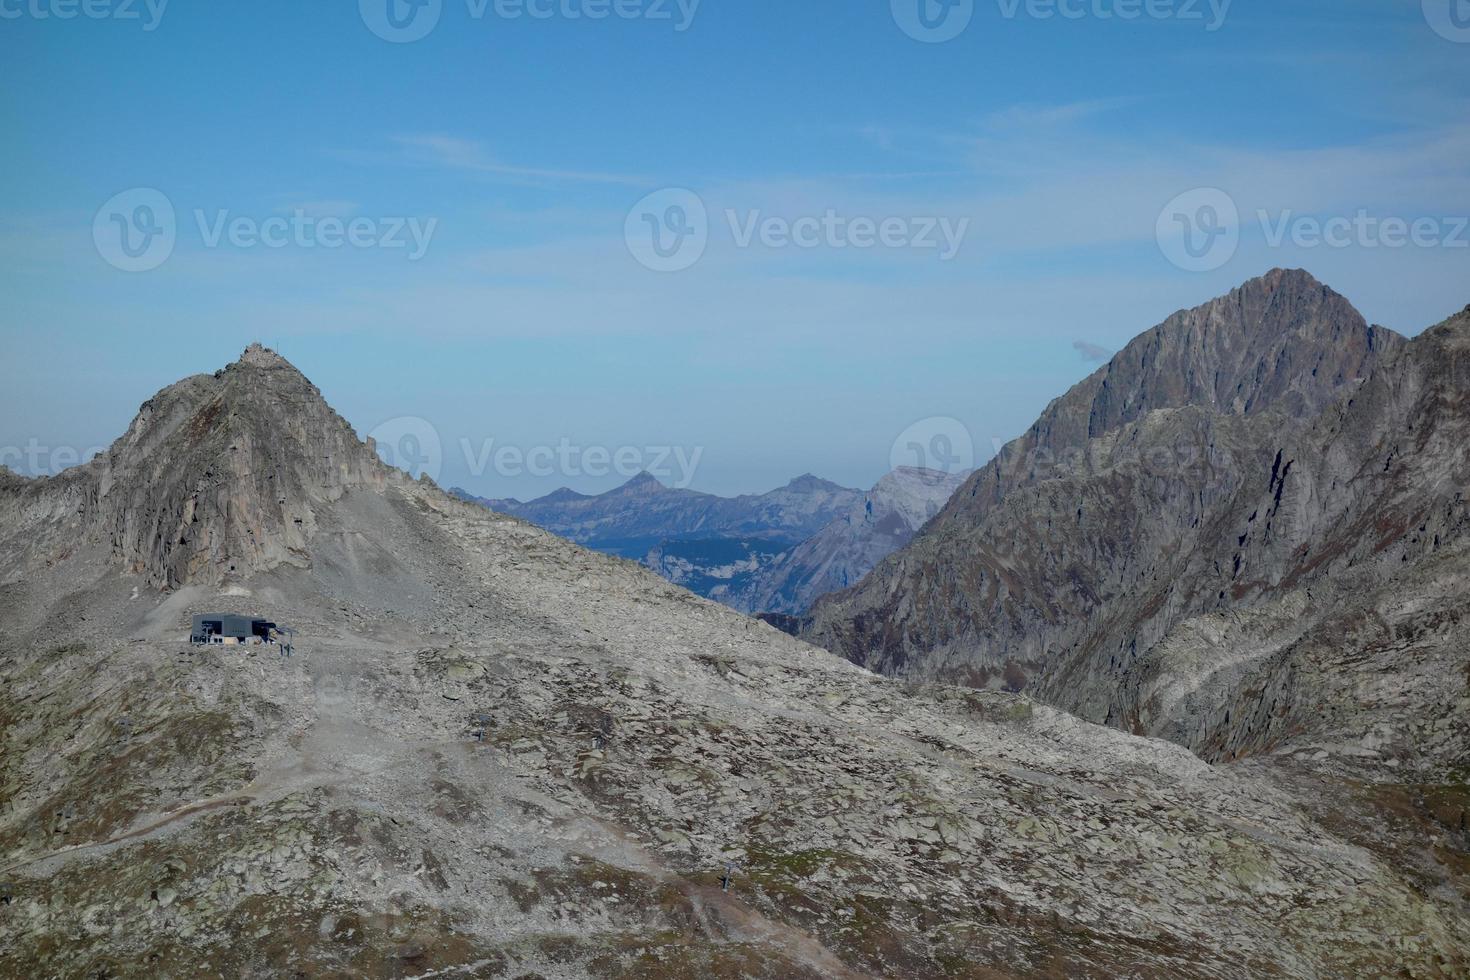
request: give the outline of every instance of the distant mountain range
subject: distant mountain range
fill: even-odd
[[[841,516],[810,538],[753,573],[741,583],[710,593],[711,597],[746,613],[796,614],[806,611],[819,596],[855,585],[883,559],[908,543],[922,526],[935,516],[959,487],[967,475],[909,468],[892,471]]]
[[[756,538],[775,544],[778,550],[806,540],[862,500],[862,493],[807,474],[769,493],[728,498],[692,490],[666,487],[650,474],[644,472],[618,488],[599,495],[584,495],[566,488],[532,501],[479,498],[459,488],[451,492],[463,499],[529,522],[589,548],[633,560],[643,560],[650,551],[675,541]]]
[[[668,488],[646,472],[608,493],[587,496],[565,488],[533,501],[479,498],[458,487],[452,492],[461,499],[522,519],[592,549],[638,561],[671,582],[746,613],[802,614],[822,594],[855,584],[882,559],[907,543],[962,483],[964,476],[904,467],[886,476],[867,494],[807,475],[769,493],[726,498],[691,490]]]

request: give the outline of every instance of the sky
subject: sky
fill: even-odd
[[[176,379],[224,367],[254,340],[282,351],[393,461],[485,496],[532,497],[563,486],[597,493],[646,468],[666,482],[724,494],[766,491],[806,472],[865,488],[895,464],[977,465],[1136,333],[1275,267],[1303,267],[1348,297],[1371,320],[1413,335],[1470,302],[1470,0],[372,0],[212,2],[181,0],[0,0],[0,353],[0,462],[24,473],[62,469],[121,435],[144,399]]]

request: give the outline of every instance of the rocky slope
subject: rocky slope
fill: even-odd
[[[745,613],[797,614],[809,609],[820,596],[855,585],[884,558],[908,543],[925,523],[934,517],[964,481],[963,475],[902,467],[889,473],[844,515],[807,540],[757,568],[741,582],[707,595]]]
[[[1314,416],[1355,389],[1373,370],[1404,347],[1401,336],[1367,324],[1347,301],[1303,272],[1277,270],[1199,308],[1181,312],[1133,341],[1104,367],[1049,406],[1034,426],[976,473],[916,539],[853,589],[817,600],[802,637],[882,672],[945,676],[971,683],[1024,686],[1088,637],[1117,601],[1130,601],[1159,569],[1158,558],[1179,547],[1196,520],[1262,468],[1260,457],[1280,427]]]
[[[271,402],[311,388],[287,366],[233,365],[228,385],[198,384],[169,415],[194,420],[219,395],[212,422],[161,429],[145,455],[122,443],[108,463],[45,481],[0,480],[0,893],[0,975],[159,977],[371,976],[644,977],[1462,976],[1470,966],[1466,868],[1448,827],[1464,795],[1366,791],[1283,756],[1212,767],[1181,747],[1087,724],[1021,696],[887,681],[612,559],[389,472],[361,445],[347,476],[302,457],[276,461],[302,483],[275,506],[311,513],[294,548],[248,547],[275,515],[242,489],[259,527],[230,508],[195,510],[226,561],[173,565],[171,552],[134,558],[111,532],[186,507],[196,481],[148,474],[186,472],[173,457],[224,467],[236,432],[298,434],[301,447],[337,445],[345,427],[323,404]],[[285,660],[268,648],[191,648],[181,643],[191,614],[216,608],[259,614],[298,627],[297,656]]]

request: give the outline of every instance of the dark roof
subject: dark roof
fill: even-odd
[[[242,638],[254,635],[258,623],[268,628],[275,625],[272,621],[260,618],[233,614],[215,613],[217,614],[201,614],[193,617],[193,636],[203,636],[205,622],[220,624],[214,631],[220,635]]]

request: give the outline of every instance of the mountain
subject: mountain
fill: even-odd
[[[742,581],[705,594],[746,613],[798,614],[810,608],[819,596],[855,585],[884,558],[909,542],[917,531],[935,516],[964,481],[964,476],[936,471],[903,468],[890,472],[847,513],[801,544],[756,567]]]
[[[1196,527],[1214,506],[1238,493],[1248,475],[1270,471],[1274,433],[1351,395],[1376,366],[1393,359],[1406,343],[1398,334],[1368,325],[1346,300],[1302,271],[1275,270],[1206,305],[1176,314],[1130,343],[1114,359],[1049,406],[1033,427],[972,477],[908,547],[887,559],[854,588],[819,599],[803,623],[802,637],[878,671],[947,678],[978,686],[1030,687],[1097,634],[1098,623],[1153,584],[1169,585],[1161,560],[1188,547]]]
[[[891,473],[865,495],[808,475],[770,493],[729,498],[666,487],[646,472],[607,494],[587,497],[566,488],[532,502],[478,498],[458,489],[452,491],[462,499],[521,518],[595,550],[637,560],[668,581],[746,613],[799,613],[822,594],[854,584],[882,558],[907,542],[961,484],[962,478],[943,473],[904,468]]]
[[[757,537],[789,543],[804,541],[849,508],[862,494],[807,474],[781,488],[764,494],[726,498],[687,489],[665,487],[652,475],[644,472],[617,489],[592,497],[565,489],[531,502],[477,498],[461,490],[453,491],[464,499],[477,502],[497,512],[521,518],[585,546],[627,558],[642,559],[651,549],[671,541]]]
[[[1470,969],[1464,873],[1443,877],[1462,848],[1449,837],[1457,796],[1388,796],[1266,757],[1210,766],[1181,747],[1082,722],[1021,695],[889,681],[664,582],[645,570],[460,500],[382,465],[292,366],[254,347],[234,366],[161,392],[102,459],[50,479],[0,481],[0,976],[344,976],[669,977],[1458,976]],[[295,656],[266,647],[189,647],[184,641],[193,613],[245,613],[296,627]]]
[[[1272,468],[1251,472],[1241,489],[1202,524],[1194,547],[1175,562],[1162,607],[1197,612],[1191,619],[1175,615],[1161,638],[1117,669],[1105,669],[1100,653],[1080,649],[1053,682],[1057,690],[1094,688],[1112,693],[1107,712],[1133,728],[1170,737],[1212,758],[1254,755],[1305,731],[1356,744],[1359,758],[1395,767],[1402,755],[1458,773],[1470,762],[1469,702],[1459,680],[1470,682],[1470,638],[1464,584],[1470,565],[1470,458],[1470,314],[1468,310],[1420,336],[1351,396],[1308,424],[1274,432]]]
[[[269,566],[302,562],[319,511],[357,487],[378,487],[397,476],[380,465],[375,454],[322,399],[318,390],[277,354],[253,344],[237,363],[212,375],[195,376],[168,387],[143,404],[128,431],[105,454],[50,481],[21,481],[8,496],[2,533],[39,521],[51,527],[77,523],[106,543],[111,555],[152,586],[174,588],[189,580],[213,584]],[[31,552],[39,543],[3,538],[0,545]]]

